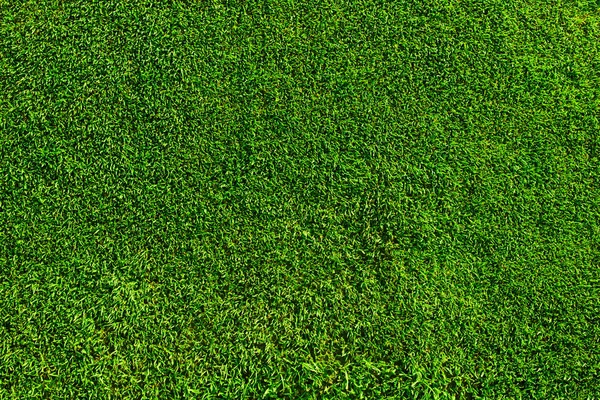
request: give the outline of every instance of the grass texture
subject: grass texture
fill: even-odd
[[[594,1],[486,0],[245,0],[228,1],[104,0],[0,0],[0,399],[56,398],[343,399],[600,399],[600,2]]]

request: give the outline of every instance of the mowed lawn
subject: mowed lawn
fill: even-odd
[[[600,399],[600,3],[596,0],[260,0],[42,0],[30,1],[0,0],[0,399],[277,399]]]

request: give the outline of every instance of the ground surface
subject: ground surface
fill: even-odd
[[[593,1],[479,0],[429,1],[330,0],[322,1],[30,1],[0,0],[0,398],[363,398],[600,398],[600,3]]]

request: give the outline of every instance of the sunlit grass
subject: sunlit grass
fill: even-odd
[[[429,1],[27,1],[0,0],[0,398],[248,398],[370,398],[486,398],[593,399],[600,394],[600,21],[597,3],[507,0]]]

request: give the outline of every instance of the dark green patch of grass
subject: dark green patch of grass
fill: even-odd
[[[596,1],[477,0],[429,1],[328,0],[322,1],[0,1],[0,398],[539,398],[591,399],[600,397],[600,6]]]

